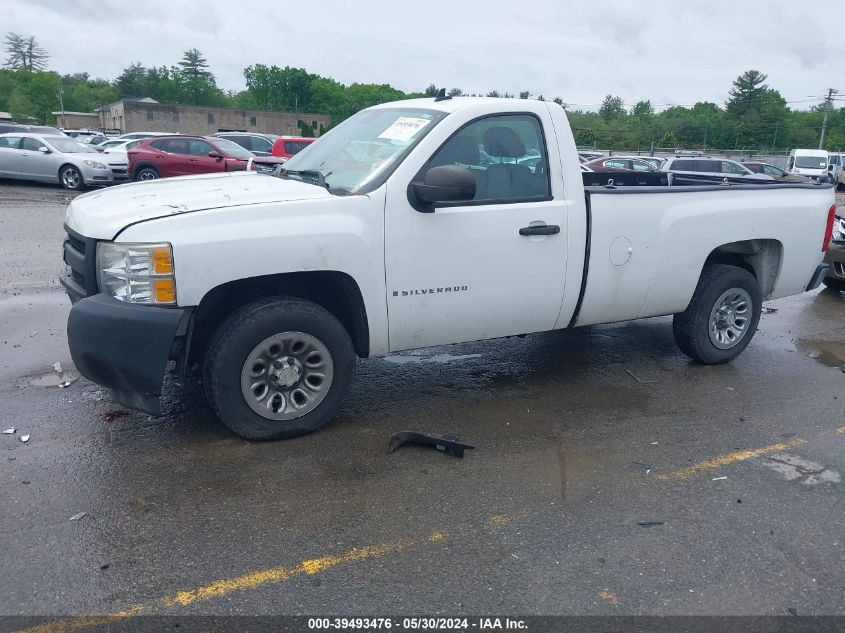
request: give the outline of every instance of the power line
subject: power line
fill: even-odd
[[[834,95],[838,94],[838,90],[829,87],[826,99],[824,115],[820,138],[819,149],[824,149],[825,140],[828,124],[828,117]]]

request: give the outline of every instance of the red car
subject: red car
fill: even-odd
[[[285,161],[268,157],[257,158],[252,152],[225,138],[178,135],[147,138],[127,152],[129,163],[129,176],[137,181],[148,180],[166,177],[232,171],[245,171],[251,158],[255,164],[254,169],[259,170],[261,166],[270,169],[274,165]]]
[[[317,139],[317,138],[285,136],[277,138],[272,149],[272,156],[288,159],[292,157]]]

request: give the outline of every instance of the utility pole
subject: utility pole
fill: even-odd
[[[825,104],[824,117],[820,137],[819,150],[824,149],[825,139],[827,130],[829,110],[830,111],[834,95],[838,94],[838,90],[831,88],[828,91],[828,95],[825,100]]]

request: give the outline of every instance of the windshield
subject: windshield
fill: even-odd
[[[56,150],[63,153],[100,153],[91,146],[71,138],[56,137],[46,139],[48,143]]]
[[[286,162],[281,175],[297,171],[313,171],[321,173],[328,188],[350,193],[366,193],[378,187],[401,162],[407,154],[447,113],[415,108],[380,108],[360,112],[348,119]]]
[[[224,151],[229,157],[247,159],[255,156],[253,153],[232,141],[224,138],[218,138],[214,141],[218,148]]]
[[[827,169],[827,157],[823,155],[815,155],[813,156],[797,156],[795,160],[795,164],[797,168],[818,169]]]

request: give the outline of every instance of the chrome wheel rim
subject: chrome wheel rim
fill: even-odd
[[[66,169],[62,175],[63,183],[67,188],[74,189],[78,187],[80,183],[80,176],[78,172],[74,169]]]
[[[243,365],[241,375],[241,390],[245,401],[254,412],[267,419],[277,421],[286,421],[301,417],[314,410],[322,401],[330,390],[333,378],[333,360],[326,346],[314,336],[300,332],[283,332],[269,337],[258,344],[247,357]]]
[[[143,170],[139,176],[139,180],[143,181],[157,179],[157,175],[151,170]]]
[[[714,346],[720,349],[729,349],[737,345],[749,331],[753,312],[753,304],[749,293],[741,288],[731,288],[722,294],[715,303],[710,315],[709,326],[709,337]]]

